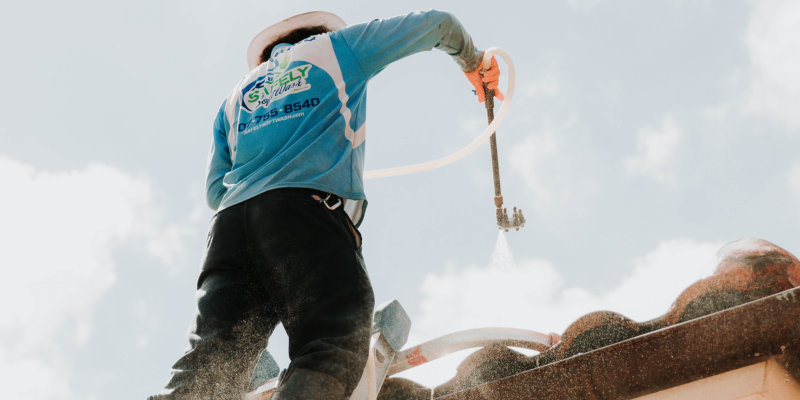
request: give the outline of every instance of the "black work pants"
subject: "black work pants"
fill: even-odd
[[[252,370],[272,331],[280,321],[288,333],[290,364],[287,375],[298,369],[321,374],[342,386],[346,396],[354,389],[363,371],[367,357],[374,299],[359,247],[360,237],[341,206],[333,211],[311,197],[315,194],[325,197],[323,193],[308,189],[275,189],[221,211],[214,216],[210,227],[206,252],[196,291],[198,312],[189,335],[190,348],[173,366],[172,376],[162,395],[153,399],[239,399],[248,389]]]

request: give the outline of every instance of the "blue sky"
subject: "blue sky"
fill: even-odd
[[[579,0],[467,2],[462,1],[340,2],[180,1],[117,2],[84,0],[3,3],[0,15],[0,41],[3,51],[0,133],[0,397],[12,399],[140,399],[160,389],[168,377],[169,368],[186,346],[185,334],[193,315],[194,287],[211,212],[204,204],[203,177],[213,118],[224,97],[245,71],[245,49],[252,36],[269,24],[296,13],[326,8],[351,23],[431,8],[454,12],[480,47],[499,46],[511,53],[517,68],[516,94],[509,115],[497,132],[505,205],[524,208],[529,226],[500,238],[494,226],[493,194],[488,146],[452,166],[421,174],[366,182],[370,204],[363,227],[365,257],[379,303],[397,297],[413,318],[411,344],[462,328],[502,325],[557,333],[585,312],[608,308],[641,320],[661,315],[685,286],[713,272],[713,254],[725,241],[759,236],[800,255],[800,74],[800,4],[792,1],[625,1]],[[485,112],[470,94],[471,87],[448,56],[432,50],[392,64],[370,83],[366,162],[368,170],[436,159],[465,145],[485,127]],[[457,360],[445,360],[409,376],[429,384],[448,378]],[[284,368],[287,364],[285,335],[279,332],[269,345]],[[514,260],[492,256],[506,241]]]

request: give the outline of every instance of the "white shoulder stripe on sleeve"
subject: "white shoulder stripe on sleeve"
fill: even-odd
[[[236,144],[238,112],[239,93],[241,92],[241,80],[235,87],[227,99],[225,107],[225,114],[227,118],[229,126],[228,127],[227,138],[231,160],[231,161],[235,160],[236,152]]]
[[[342,104],[340,112],[344,119],[345,123],[345,137],[352,142],[352,148],[357,147],[364,142],[366,133],[366,122],[356,131],[353,130],[350,123],[352,116],[351,110],[346,106],[349,99],[347,94],[343,75],[334,51],[332,43],[328,35],[320,35],[313,41],[305,42],[295,47],[293,56],[295,60],[301,59],[310,62],[324,70],[333,80],[338,92],[338,97]]]

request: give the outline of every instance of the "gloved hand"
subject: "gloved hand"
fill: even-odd
[[[471,72],[464,72],[467,78],[473,86],[478,96],[478,102],[485,102],[485,96],[483,83],[487,83],[487,88],[494,91],[495,97],[502,101],[504,97],[503,93],[498,88],[500,72],[496,59],[492,56],[490,68],[485,71],[481,75],[482,66]]]

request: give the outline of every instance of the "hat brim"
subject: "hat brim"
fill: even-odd
[[[321,11],[314,11],[293,16],[270,26],[263,30],[254,37],[250,43],[247,50],[247,66],[251,70],[259,65],[259,59],[265,47],[271,44],[276,40],[297,29],[306,27],[323,26],[332,32],[346,26],[346,23],[336,15],[329,12]]]

